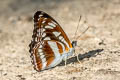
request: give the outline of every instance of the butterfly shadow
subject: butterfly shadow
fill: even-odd
[[[95,57],[100,54],[100,52],[101,52],[105,49],[98,49],[94,50],[87,52],[83,54],[79,54],[78,57],[80,61],[86,58],[88,58]],[[77,56],[70,58],[67,60],[67,64],[78,62],[77,57]],[[64,66],[65,65],[65,61],[63,61],[57,66]],[[96,54],[97,54],[97,55],[96,55]]]

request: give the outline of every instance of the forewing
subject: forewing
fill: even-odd
[[[41,32],[42,38],[40,39],[45,40],[52,40],[59,41],[63,43],[69,48],[69,47],[72,48],[72,47],[71,43],[69,39],[63,30],[57,22],[50,16],[48,14],[41,11],[37,11],[34,16],[35,28],[40,28],[37,30],[41,30]]]

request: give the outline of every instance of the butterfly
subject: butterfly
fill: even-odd
[[[34,15],[34,27],[31,43],[29,45],[30,49],[29,51],[31,54],[32,62],[34,66],[34,69],[38,71],[40,71],[51,68],[56,66],[62,62],[62,60],[66,60],[69,56],[73,56],[72,55],[75,50],[74,46],[75,47],[77,43],[76,41],[72,41],[72,43],[62,28],[55,19],[54,19],[49,15],[46,13],[42,11],[37,11]]]

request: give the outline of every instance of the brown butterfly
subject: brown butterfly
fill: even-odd
[[[55,21],[51,16],[46,13],[42,11],[37,11],[34,15],[34,29],[33,31],[32,40],[29,46],[30,46],[30,48],[29,52],[31,53],[32,63],[34,64],[34,68],[38,71],[44,70],[47,69],[54,67],[62,62],[62,60],[66,60],[68,57],[72,55],[75,49],[74,48],[76,45],[76,41],[73,41],[72,44],[64,31],[58,23],[58,22]]]

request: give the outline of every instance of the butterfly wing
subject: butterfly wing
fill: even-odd
[[[42,70],[50,68],[55,66],[60,63],[62,59],[61,55],[63,55],[63,53],[68,53],[72,47],[71,43],[67,36],[63,30],[57,22],[50,16],[46,13],[41,11],[37,11],[34,16],[34,28],[32,37],[33,39],[30,44],[30,50],[32,61],[33,65],[34,63],[34,68],[39,71]]]

